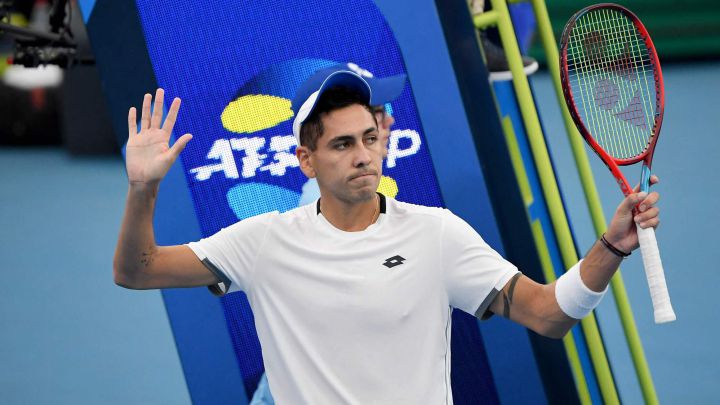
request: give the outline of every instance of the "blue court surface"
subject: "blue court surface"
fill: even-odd
[[[661,195],[660,206],[661,224],[656,233],[670,294],[678,320],[674,323],[659,325],[654,324],[650,298],[639,251],[623,262],[621,270],[660,402],[670,404],[717,403],[720,377],[720,329],[716,287],[720,281],[720,275],[713,267],[717,238],[715,231],[720,225],[720,214],[716,210],[720,195],[715,175],[720,157],[720,140],[716,121],[720,111],[712,89],[720,89],[720,63],[715,61],[680,65],[664,64],[663,69],[666,98],[665,115],[653,162],[653,172],[659,176],[660,182],[655,188]],[[594,232],[583,200],[581,188],[549,74],[541,72],[532,79],[546,135],[580,249],[586,252],[594,240]],[[600,306],[598,318],[623,402],[631,404],[643,403],[611,295]],[[608,221],[622,197],[619,188],[607,169],[590,149],[586,148]],[[632,166],[624,171],[632,185],[640,180],[639,168]]]
[[[0,149],[0,274],[0,404],[186,404],[191,402],[159,291],[130,291],[114,286],[112,279],[112,258],[127,188],[121,158],[70,158],[60,149]],[[623,263],[622,271],[660,401],[669,404],[710,403],[718,400],[720,373],[720,333],[716,288],[720,283],[720,275],[714,267],[715,231],[720,225],[720,215],[715,209],[720,199],[715,172],[720,155],[720,140],[716,123],[720,110],[714,95],[720,87],[720,61],[664,66],[667,106],[653,171],[660,176],[662,224],[657,234],[670,292],[679,321],[664,325],[653,324],[650,300],[639,254],[635,254]],[[579,245],[584,252],[593,242],[593,233],[564,131],[551,82],[546,72],[539,72],[532,80],[554,161]],[[599,319],[623,402],[630,404],[643,402],[610,296],[599,308]],[[621,198],[619,189],[597,158],[589,156],[608,219]],[[640,173],[629,172],[632,183]]]

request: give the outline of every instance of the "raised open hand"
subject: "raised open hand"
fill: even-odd
[[[156,184],[161,181],[193,135],[186,134],[181,137],[170,147],[169,141],[177,116],[181,101],[178,97],[174,99],[163,125],[162,121],[164,94],[163,89],[157,89],[155,99],[153,111],[151,116],[151,107],[152,98],[151,94],[145,94],[142,109],[140,133],[137,132],[136,108],[132,107],[129,111],[128,118],[129,136],[126,148],[126,168],[130,183]]]

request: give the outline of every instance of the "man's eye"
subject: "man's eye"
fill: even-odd
[[[376,137],[378,136],[370,136],[366,138],[366,143],[368,144],[372,144],[376,142],[378,138]]]
[[[339,150],[343,150],[347,148],[348,146],[348,142],[342,142],[334,144],[334,149]]]

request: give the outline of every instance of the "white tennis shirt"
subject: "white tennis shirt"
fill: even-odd
[[[469,225],[448,210],[414,205],[387,198],[381,200],[381,214],[375,224],[360,232],[344,232],[329,224],[314,203],[280,214],[273,212],[246,219],[224,229],[212,236],[188,245],[200,259],[220,273],[228,292],[245,291],[253,311],[271,392],[278,404],[452,404],[450,381],[450,347],[451,313],[453,306],[471,314],[482,314],[501,288],[518,270],[487,245]]]

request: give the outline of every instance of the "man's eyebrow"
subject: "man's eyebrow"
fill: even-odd
[[[354,136],[350,135],[340,135],[330,139],[328,142],[328,144],[332,144],[332,143],[344,141],[345,142],[354,140]]]
[[[355,137],[353,135],[347,134],[345,135],[339,135],[335,137],[328,140],[328,144],[331,144],[337,142],[346,141],[344,142],[350,141],[354,141]],[[363,132],[363,136],[373,132],[377,132],[379,128],[375,127],[369,127]]]

